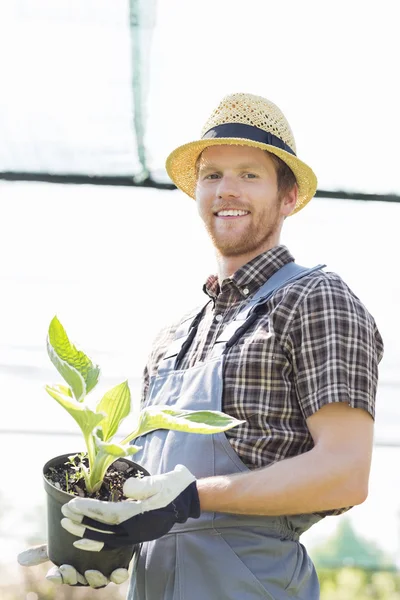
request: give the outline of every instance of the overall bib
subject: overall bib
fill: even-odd
[[[319,584],[314,567],[304,547],[299,541],[299,536],[322,517],[315,514],[275,517],[203,512],[200,517],[174,526],[171,531],[160,539],[142,544],[141,549],[137,554],[128,600],[286,600],[295,598],[301,600],[319,600]],[[222,410],[222,394],[225,351],[258,316],[257,309],[267,301],[277,289],[324,266],[306,269],[290,262],[280,269],[261,287],[219,337],[207,361],[185,370],[179,370],[179,361],[191,343],[202,313],[181,323],[172,342],[159,366],[157,375],[151,379],[146,405],[168,405],[176,409],[205,410]],[[134,459],[153,475],[173,470],[177,464],[183,464],[198,478],[249,471],[233,448],[224,433],[209,435],[157,430],[136,439],[134,443],[143,447]]]

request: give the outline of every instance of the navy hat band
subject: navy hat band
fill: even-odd
[[[208,130],[202,137],[202,139],[227,138],[241,138],[263,143],[282,149],[291,154],[296,156],[295,152],[285,143],[278,137],[257,127],[241,123],[227,123],[218,125]]]

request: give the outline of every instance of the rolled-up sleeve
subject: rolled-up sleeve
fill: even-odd
[[[299,404],[304,418],[308,418],[326,404],[337,402],[346,402],[352,407],[365,409],[374,419],[375,415],[375,403],[378,375],[378,365],[383,355],[383,341],[373,318],[366,308],[339,276],[327,273],[299,304],[291,329],[290,338],[294,383]]]

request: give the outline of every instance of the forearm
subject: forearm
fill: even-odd
[[[366,494],[359,482],[365,479],[363,472],[358,475],[357,468],[345,455],[340,461],[337,455],[324,453],[316,448],[301,455],[281,461],[269,467],[238,474],[200,479],[197,483],[202,511],[226,512],[240,514],[271,515],[285,515],[307,513],[339,508],[359,504],[365,500]]]

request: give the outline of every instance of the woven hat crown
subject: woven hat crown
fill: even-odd
[[[244,93],[235,93],[224,97],[216,109],[214,110],[204,126],[201,133],[202,136],[212,128],[222,124],[231,123],[240,123],[257,127],[278,137],[284,142],[296,153],[296,146],[294,136],[289,124],[282,112],[274,103],[260,96]]]

